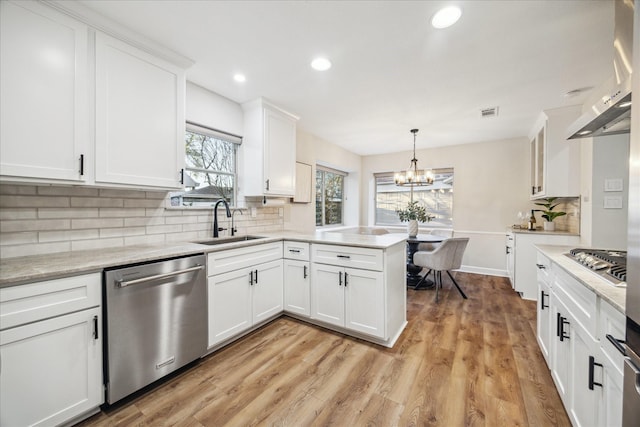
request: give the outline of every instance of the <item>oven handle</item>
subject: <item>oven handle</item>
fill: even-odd
[[[624,340],[620,340],[616,338],[609,334],[606,334],[606,337],[614,346],[623,356],[626,356],[626,350],[625,345],[626,347],[626,343]]]
[[[201,270],[205,267],[202,265],[196,265],[196,266],[181,270],[155,275],[127,281],[121,280],[116,281],[117,286],[121,288],[127,286],[134,285],[146,282],[153,280],[166,278],[200,270]]]

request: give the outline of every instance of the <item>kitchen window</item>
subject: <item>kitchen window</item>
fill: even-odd
[[[187,122],[185,137],[185,162],[184,181],[185,191],[172,194],[171,201],[171,206],[213,206],[217,200],[224,199],[232,206],[236,205],[237,170],[237,149],[241,142],[241,137],[192,123]]]
[[[344,172],[317,165],[316,170],[316,227],[343,225],[344,201],[344,180],[347,174]]]
[[[453,196],[454,174],[453,168],[432,169],[434,176],[434,183],[430,186],[413,187],[413,200],[420,202],[426,209],[428,213],[436,217],[428,223],[428,227],[441,228],[453,228]],[[395,185],[393,173],[379,173],[374,175],[376,184],[375,207],[375,225],[397,226],[402,225],[395,210],[404,209],[411,199],[411,187]]]

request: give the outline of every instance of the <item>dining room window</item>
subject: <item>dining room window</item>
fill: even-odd
[[[317,165],[316,168],[316,226],[318,227],[342,225],[344,213],[344,183],[347,173],[333,169]]]
[[[454,172],[453,168],[432,169],[434,177],[433,185],[413,187],[413,200],[419,202],[426,208],[427,212],[436,217],[428,223],[428,227],[441,228],[453,228],[453,205],[454,183]],[[397,186],[394,181],[394,173],[375,173],[375,225],[398,226],[402,225],[395,210],[405,209],[411,198],[411,186]]]

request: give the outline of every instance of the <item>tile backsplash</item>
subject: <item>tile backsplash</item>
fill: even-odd
[[[0,258],[10,258],[20,256],[127,246],[131,245],[196,240],[212,236],[213,208],[189,208],[181,209],[169,208],[168,193],[81,187],[23,185],[0,184]],[[283,230],[282,207],[256,207],[254,217],[248,208],[236,213],[234,219],[239,235]],[[220,226],[230,230],[231,222],[220,208],[218,215]],[[229,230],[221,232],[222,236],[228,235]]]

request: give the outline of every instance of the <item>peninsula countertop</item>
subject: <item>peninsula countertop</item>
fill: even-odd
[[[212,238],[189,242],[178,242],[148,245],[140,245],[96,250],[67,252],[0,259],[0,287],[89,273],[99,272],[106,268],[182,256],[219,251],[236,248],[286,240],[337,245],[385,249],[405,241],[407,237],[406,233],[395,233],[380,235],[365,235],[328,232],[317,232],[313,234],[305,234],[284,231],[272,233],[255,233],[262,238],[252,240],[224,242],[230,238],[218,238],[220,244],[210,245],[198,243],[213,240]]]

